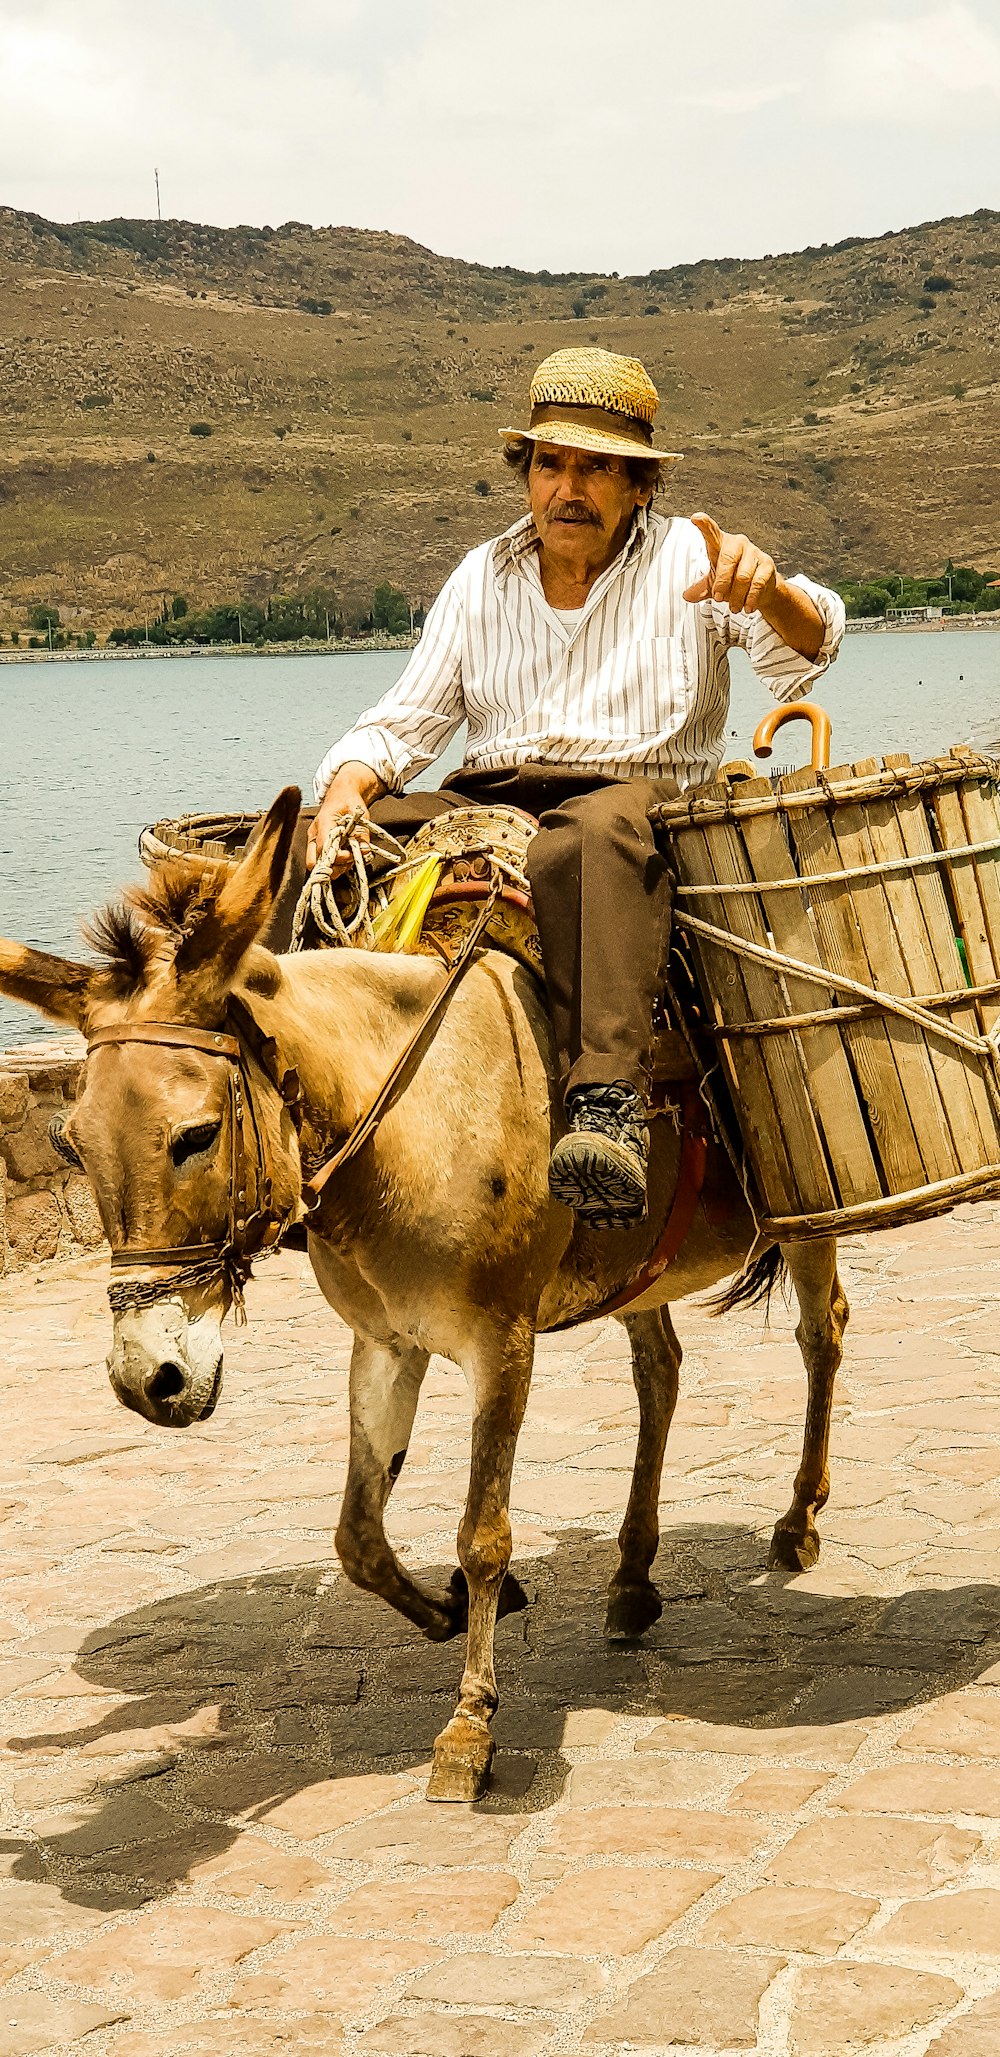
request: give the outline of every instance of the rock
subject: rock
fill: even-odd
[[[994,1993],[976,2002],[967,2012],[950,2023],[930,2045],[927,2057],[995,2057],[1000,2045],[1000,1993]]]
[[[59,1206],[53,1195],[45,1191],[37,1193],[18,1195],[8,1199],[6,1211],[6,1235],[14,1265],[26,1265],[55,1256],[62,1222]]]
[[[415,2016],[391,2016],[358,2038],[356,2048],[375,2057],[382,2052],[387,2057],[532,2057],[551,2037],[551,2024],[535,2026],[506,2022],[494,2016],[427,2013]]]
[[[97,1249],[104,1240],[104,1234],[93,1193],[88,1180],[84,1176],[77,1174],[68,1178],[63,1195],[73,1233],[76,1240],[88,1249]]]
[[[880,1934],[879,1941],[892,1947],[920,1953],[935,1952],[993,1958],[1000,1956],[1000,1890],[986,1887],[961,1891],[919,1902],[914,1902],[900,1908]]]
[[[126,2018],[127,2010],[119,2007],[82,2004],[67,1997],[54,2000],[37,1990],[4,1996],[0,2015],[3,2057],[38,2057],[57,2046],[61,2049],[101,2028]]]
[[[938,1702],[921,1717],[907,1736],[907,1749],[936,1751],[958,1756],[993,1759],[1000,1759],[1000,1697],[986,1690],[971,1687]]]
[[[0,1126],[0,1154],[13,1181],[21,1183],[40,1177],[49,1177],[66,1169],[49,1140],[48,1127],[53,1111],[52,1106],[43,1102],[34,1102],[30,1106],[26,1117],[16,1129],[4,1131]]]
[[[567,1858],[609,1854],[650,1857],[711,1867],[741,1864],[771,1832],[770,1825],[731,1819],[724,1813],[682,1808],[653,1807],[607,1807],[573,1810],[557,1817],[546,1853]]]
[[[922,1816],[1000,1816],[1000,1781],[995,1770],[976,1765],[947,1766],[923,1762],[905,1762],[867,1773],[837,1799],[836,1806],[850,1813]]]
[[[713,1915],[702,1932],[708,1941],[742,1946],[776,1948],[827,1955],[833,1953],[865,1926],[880,1905],[877,1900],[821,1888],[763,1886],[747,1893]]]
[[[727,1805],[731,1808],[757,1813],[794,1813],[828,1781],[822,1773],[791,1766],[763,1767],[749,1776],[730,1794]]]
[[[555,1886],[515,1923],[509,1933],[514,1946],[591,1954],[631,1955],[674,1923],[718,1880],[718,1873],[604,1865],[578,1873]]]
[[[962,1998],[961,1988],[949,1979],[896,1965],[840,1963],[803,1971],[800,1977],[797,2000],[792,2014],[790,2047],[795,2057],[835,2057],[892,2039],[893,2044],[912,2029],[923,2027]]]
[[[356,1935],[402,1932],[429,1937],[445,1937],[458,1934],[486,1934],[502,1913],[518,1896],[517,1880],[508,1873],[473,1870],[456,1870],[444,1875],[429,1874],[419,1879],[382,1880],[359,1889],[336,1907],[329,1920],[341,1934]]]
[[[693,2044],[701,2048],[749,2049],[756,2044],[758,2007],[762,1995],[785,1961],[777,1956],[739,1958],[730,1952],[708,1948],[679,1947],[669,1951],[655,1970],[637,1981],[618,2005],[595,2019],[583,2041],[614,2046],[634,2044]]]
[[[598,1966],[578,1959],[538,1954],[487,1955],[477,1952],[440,1961],[421,1975],[408,1990],[408,1997],[449,2005],[468,2004],[521,2010],[574,2007],[582,1997],[594,1995],[606,1984],[606,1973]]]
[[[216,1909],[174,1906],[165,1911],[161,1907],[139,1915],[138,1919],[59,1957],[59,1976],[66,1981],[98,1988],[121,1983],[127,1993],[146,2007],[152,1999],[171,2001],[188,1995],[204,1971],[221,1971],[290,1929],[289,1923],[221,1912]]]
[[[426,1964],[438,1946],[383,1938],[372,1951],[359,1950],[357,1941],[320,1934],[304,1937],[276,1956],[264,1970],[245,1976],[232,1990],[231,2005],[248,2008],[298,2008],[306,1994],[312,2007],[347,2020],[368,2009],[383,1987],[387,1988],[402,1975]],[[476,1957],[476,1965],[491,1961]]]
[[[849,1891],[897,1896],[929,1891],[956,1878],[981,1846],[981,1837],[970,1831],[896,1818],[861,1816],[825,1818],[801,1829],[766,1866],[769,1876],[778,1882],[812,1886],[818,1882]]]
[[[0,1069],[0,1133],[18,1129],[26,1118],[31,1101],[28,1077]]]

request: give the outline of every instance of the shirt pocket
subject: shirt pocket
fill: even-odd
[[[640,637],[633,645],[631,690],[628,695],[633,715],[633,724],[644,735],[674,732],[688,712],[690,685],[684,639],[680,634]]]

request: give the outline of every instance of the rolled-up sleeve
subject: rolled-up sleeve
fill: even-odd
[[[817,656],[810,659],[786,643],[778,632],[759,615],[734,614],[722,603],[707,601],[701,603],[725,647],[743,647],[757,675],[777,701],[790,701],[801,697],[812,683],[822,677],[836,657],[845,632],[846,612],[840,595],[799,573],[787,581],[809,595],[824,624],[824,638]]]
[[[462,684],[463,596],[462,566],[458,568],[442,589],[427,616],[421,637],[397,683],[370,709],[364,712],[351,729],[327,752],[314,777],[315,799],[321,802],[338,768],[351,761],[366,764],[390,791],[398,792],[441,754],[465,718]]]

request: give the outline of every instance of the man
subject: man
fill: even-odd
[[[594,1227],[622,1227],[645,1212],[647,1067],[670,913],[670,879],[650,826],[649,807],[712,778],[718,766],[729,701],[728,648],[739,643],[769,691],[781,700],[796,698],[829,667],[843,635],[844,609],[838,596],[800,576],[788,581],[745,535],[724,534],[706,514],[687,520],[650,511],[662,468],[680,460],[652,443],[659,394],[640,362],[597,349],[567,349],[546,358],[531,381],[529,426],[502,430],[508,461],[525,477],[530,512],[505,533],[469,553],[441,590],[400,681],[330,751],[316,774],[317,810],[306,860],[311,866],[337,816],[361,806],[399,835],[444,809],[471,801],[518,806],[539,819],[528,862],[569,1131],[557,1144],[548,1169],[551,1193]],[[464,720],[468,725],[464,765],[437,793],[403,794],[407,783],[437,757]]]

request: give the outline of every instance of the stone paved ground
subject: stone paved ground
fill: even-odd
[[[421,1797],[428,1745],[449,1712],[462,1646],[430,1647],[337,1578],[329,1544],[345,1460],[346,1333],[324,1308],[302,1260],[266,1267],[251,1294],[251,1327],[229,1339],[227,1392],[212,1424],[180,1436],[147,1428],[115,1406],[102,1365],[108,1330],[100,1259],[20,1277],[0,1288],[3,1554],[1,1573],[0,2053],[75,2052],[91,2057],[509,2057],[646,2048],[765,2056],[996,2057],[1000,2034],[1000,1216],[984,1207],[846,1253],[854,1315],[835,1428],[834,1482],[820,1570],[791,1582],[764,1574],[769,1527],[789,1500],[804,1394],[789,1318],[715,1324],[694,1304],[677,1317],[688,1355],[663,1492],[662,1620],[641,1649],[604,1647],[598,1627],[632,1456],[635,1415],[622,1332],[613,1323],[542,1345],[516,1477],[515,1558],[534,1605],[500,1628],[501,1709],[497,1788],[479,1809],[431,1808]],[[431,1374],[390,1524],[406,1557],[446,1577],[468,1454],[467,1407],[460,1377],[441,1364]]]

